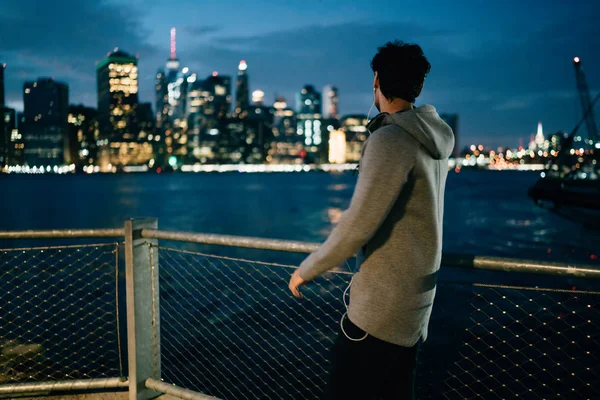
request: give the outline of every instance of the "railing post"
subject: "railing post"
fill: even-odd
[[[159,223],[155,217],[146,219],[133,219],[125,221],[126,292],[128,345],[129,383],[129,400],[143,400],[156,397],[161,394],[146,388],[145,381],[149,378],[160,380],[161,375],[160,366],[160,335],[158,249],[156,239],[145,239],[141,237],[141,230],[146,228],[157,229]]]

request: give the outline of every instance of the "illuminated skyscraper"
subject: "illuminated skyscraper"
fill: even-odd
[[[212,72],[214,73],[204,81],[204,87],[211,95],[205,107],[205,114],[218,120],[223,120],[230,116],[231,104],[232,104],[231,87],[231,78],[228,76],[220,75],[216,72]]]
[[[75,164],[78,169],[85,167],[83,166],[93,165],[97,160],[97,143],[99,139],[98,134],[97,110],[93,108],[86,107],[82,105],[76,106],[72,105],[69,108],[68,120],[69,128],[69,162]]]
[[[159,133],[166,124],[168,117],[168,84],[167,79],[164,72],[159,70],[156,75],[155,94],[156,125]]]
[[[249,107],[249,85],[247,71],[247,64],[243,59],[238,66],[238,73],[236,87],[236,104],[234,112],[235,117],[244,118],[247,116]]]
[[[296,105],[298,114],[321,114],[321,94],[315,90],[314,86],[310,85],[306,85],[296,96]]]
[[[173,128],[185,130],[187,124],[185,120],[187,108],[188,77],[190,77],[189,68],[186,67],[179,71],[175,75],[175,81],[168,83],[168,101],[169,105],[168,116],[170,122]]]
[[[334,130],[330,132],[329,147],[329,154],[328,161],[331,163],[335,163],[340,164],[346,162],[346,136],[344,132],[340,130]]]
[[[11,153],[11,136],[15,128],[16,121],[15,118],[15,110],[0,105],[0,170],[6,165],[10,164],[9,160]]]
[[[328,85],[324,87],[323,92],[324,99],[323,104],[323,114],[324,118],[329,119],[339,119],[339,98],[338,89],[332,85]]]
[[[535,138],[535,142],[538,149],[542,149],[544,148],[545,138],[543,133],[543,129],[542,124],[541,122],[538,123],[537,132]]]
[[[153,140],[155,125],[151,103],[140,103],[137,108],[137,118],[139,130],[138,139],[141,141],[148,140]]]
[[[170,83],[175,82],[177,78],[177,74],[179,71],[180,63],[176,56],[176,27],[172,27],[170,33],[170,56],[166,63],[166,74],[167,82]]]
[[[168,114],[168,118],[172,126],[175,125],[175,120],[178,120],[178,124],[182,121],[185,115],[185,102],[187,86],[186,80],[188,73],[187,67],[180,71],[180,63],[176,56],[176,28],[172,27],[170,33],[170,56],[166,63],[167,100],[169,105]]]
[[[57,82],[50,78],[41,78],[34,82],[25,82],[24,87],[24,125],[23,129],[24,153],[24,162],[31,167],[36,166],[52,167],[62,165],[65,161],[65,150],[68,146],[68,88],[66,84]]]
[[[138,129],[136,114],[138,103],[138,77],[137,58],[116,49],[97,65],[98,105],[98,119],[101,138],[107,139],[111,142],[133,141],[137,139]]]
[[[328,150],[327,140],[324,137],[322,129],[321,98],[321,94],[315,90],[312,85],[306,85],[297,95],[297,113],[296,117],[297,125],[297,141],[304,144],[306,159],[309,163],[321,161],[326,161]]]
[[[212,94],[206,89],[203,81],[197,79],[197,74],[192,74],[188,77],[187,108],[186,114],[187,116],[187,124],[188,146],[189,152],[193,154],[196,158],[205,161],[212,158],[212,149],[208,146],[204,146],[208,126],[206,117],[204,110]]]
[[[101,169],[106,171],[128,165],[137,165],[145,163],[152,158],[152,145],[146,141],[139,141],[138,106],[138,75],[137,58],[116,49],[97,65],[98,99],[98,115],[99,133],[103,147],[100,152],[99,161]]]
[[[364,142],[367,140],[368,134],[366,126],[369,123],[366,115],[359,114],[357,115],[349,115],[344,117],[341,121],[341,130],[345,133],[346,145],[346,162],[359,162]]]

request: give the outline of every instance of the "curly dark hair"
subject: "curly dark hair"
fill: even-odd
[[[408,44],[398,40],[386,43],[384,46],[378,48],[378,52],[373,58],[371,62],[371,67],[374,73],[377,72],[379,77],[380,89],[383,94],[388,100],[392,101],[396,98],[400,98],[412,103],[420,95],[424,82],[425,78],[430,71],[431,67],[420,46],[415,44]]]

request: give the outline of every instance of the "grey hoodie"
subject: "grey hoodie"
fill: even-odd
[[[381,113],[367,125],[371,135],[365,143],[360,164],[358,181],[349,207],[322,246],[303,261],[299,269],[300,276],[307,281],[339,265],[356,254],[359,272],[355,274],[350,293],[349,319],[357,326],[376,338],[399,345],[411,347],[421,338],[425,340],[436,288],[436,276],[441,262],[444,193],[448,167],[448,160],[454,145],[453,131],[439,116],[433,106],[425,106],[392,114]]]

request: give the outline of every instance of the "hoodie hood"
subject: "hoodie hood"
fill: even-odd
[[[442,120],[433,106],[429,105],[424,105],[420,107],[402,111],[394,114],[385,113],[381,113],[374,118],[367,126],[368,132],[373,132],[382,127],[388,125],[397,125],[406,131],[414,138],[419,141],[433,158],[439,160],[448,158],[452,153],[454,146],[454,134],[449,126]]]

